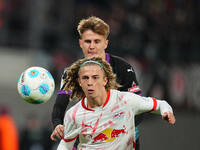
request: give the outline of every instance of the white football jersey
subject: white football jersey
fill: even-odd
[[[111,90],[107,92],[107,99],[104,105],[100,107],[96,107],[92,109],[87,108],[87,98],[84,98],[80,101],[74,106],[66,112],[64,120],[65,129],[64,134],[64,139],[62,139],[58,147],[58,150],[72,150],[75,140],[79,136],[80,142],[77,149],[82,150],[131,150],[135,149],[135,131],[134,116],[140,113],[153,111],[159,113],[163,114],[165,112],[172,112],[171,106],[165,101],[156,100],[155,98],[147,97],[149,98],[144,97],[128,92],[121,92],[117,90]]]

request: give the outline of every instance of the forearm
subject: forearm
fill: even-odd
[[[157,109],[152,113],[158,113],[162,115],[167,112],[169,112],[173,113],[172,107],[165,101],[163,100],[157,100],[157,105],[158,105]]]
[[[138,114],[146,112],[150,112],[163,115],[166,112],[173,112],[172,108],[171,107],[166,101],[162,100],[158,100],[154,98],[149,97],[145,97],[135,96],[136,97],[139,99],[134,101],[138,107],[135,108],[136,112],[136,114]]]
[[[145,112],[150,112],[158,114],[161,114],[163,119],[167,120],[169,124],[175,124],[176,120],[174,115],[173,112],[172,108],[166,101],[162,100],[157,100],[154,98],[150,98],[150,97],[148,98],[142,97],[141,101],[135,100],[135,106],[139,106],[134,108],[136,113],[134,114],[137,114]],[[140,97],[135,96],[138,98]]]

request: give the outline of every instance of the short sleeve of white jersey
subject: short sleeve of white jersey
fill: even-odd
[[[166,101],[162,100],[158,100],[154,98],[150,97],[145,97],[137,95],[133,93],[127,93],[125,97],[125,99],[127,99],[130,104],[131,108],[132,107],[135,114],[139,114],[145,112],[150,112],[159,114],[163,115],[166,112],[173,112],[172,108],[171,107]]]

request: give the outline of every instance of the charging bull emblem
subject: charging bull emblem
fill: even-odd
[[[93,143],[98,142],[103,142],[103,141],[107,142],[111,142],[115,140],[115,139],[123,134],[124,134],[128,133],[124,130],[126,129],[115,129],[109,128],[102,131],[102,132],[95,137],[93,139]]]

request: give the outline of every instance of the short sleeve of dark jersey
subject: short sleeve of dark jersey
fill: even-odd
[[[127,62],[123,59],[119,57],[111,55],[111,58],[110,63],[113,69],[113,71],[117,76],[117,82],[123,87],[121,87],[117,90],[123,91],[127,91],[138,94],[141,94],[141,89],[140,89],[137,81],[135,72],[132,66]]]

